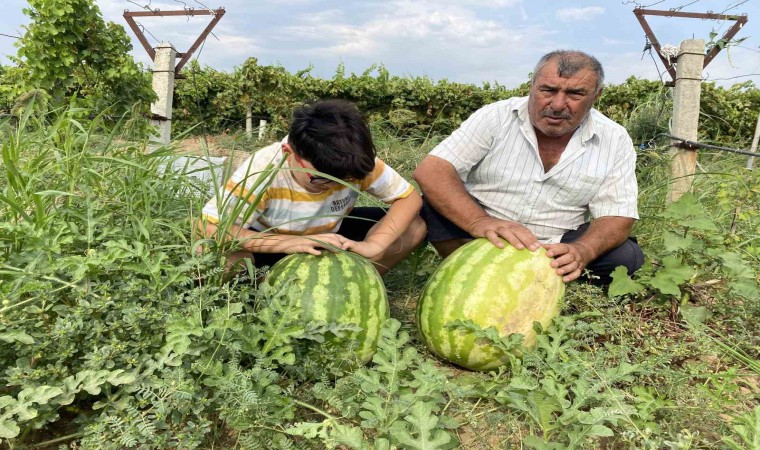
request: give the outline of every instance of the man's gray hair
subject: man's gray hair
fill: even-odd
[[[584,68],[593,71],[596,75],[596,93],[600,92],[602,88],[604,79],[604,71],[600,62],[594,57],[583,52],[575,50],[555,50],[545,55],[539,60],[534,69],[531,79],[531,83],[535,83],[536,77],[544,67],[548,63],[555,60],[557,61],[557,74],[561,77],[568,77],[573,75]]]

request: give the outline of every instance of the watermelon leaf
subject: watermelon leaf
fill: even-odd
[[[364,450],[370,448],[366,441],[360,428],[335,423],[329,436],[338,444],[346,445],[352,449],[359,450]]]
[[[524,335],[517,333],[512,333],[506,336],[501,336],[495,327],[489,327],[484,329],[469,319],[462,320],[458,319],[447,323],[445,327],[450,330],[458,330],[471,333],[481,340],[486,344],[491,345],[496,349],[502,352],[502,356],[508,358],[510,367],[516,367],[519,363],[518,359],[515,355],[520,353],[523,349],[522,345],[524,339]]]
[[[449,448],[451,437],[448,433],[440,429],[435,429],[439,419],[433,415],[431,405],[426,403],[416,403],[410,408],[410,413],[403,418],[407,422],[407,426],[399,430],[394,430],[393,435],[403,448],[415,450],[431,450]]]
[[[328,323],[323,321],[313,321],[305,324],[305,329],[303,335],[299,338],[312,340],[318,343],[325,343],[325,334],[330,333],[340,339],[346,338],[352,333],[356,333],[362,331],[362,328],[357,325],[352,323],[350,324]]]

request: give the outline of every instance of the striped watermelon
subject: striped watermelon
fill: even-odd
[[[447,323],[458,319],[471,320],[482,328],[495,327],[503,337],[517,332],[525,336],[523,343],[527,349],[534,345],[536,337],[532,325],[535,320],[547,327],[552,319],[559,314],[565,287],[561,279],[550,265],[551,259],[545,255],[544,249],[533,252],[526,249],[518,250],[508,244],[501,250],[484,238],[474,240],[459,248],[443,261],[427,282],[417,306],[417,321],[423,339],[428,348],[439,356],[460,366],[473,370],[491,370],[509,362],[507,355],[488,344],[477,342],[473,333],[463,330],[450,330],[445,327]]]
[[[361,327],[362,331],[345,333],[346,346],[350,345],[358,360],[365,364],[371,360],[376,350],[382,325],[389,317],[389,306],[383,280],[373,265],[367,259],[349,252],[324,252],[321,256],[299,253],[288,255],[273,266],[267,276],[267,282],[276,289],[292,279],[291,293],[297,295],[296,303],[302,310],[302,318],[305,322],[318,321],[341,324],[353,324]]]

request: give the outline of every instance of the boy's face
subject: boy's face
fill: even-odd
[[[337,183],[329,178],[320,176],[307,172],[299,170],[290,170],[291,174],[297,183],[310,192],[323,192],[333,187]],[[317,169],[308,161],[298,156],[288,144],[283,144],[283,152],[288,159],[288,164],[290,167],[308,169],[316,171]]]

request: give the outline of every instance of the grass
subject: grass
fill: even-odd
[[[669,171],[668,154],[654,147],[639,154],[642,218],[634,229],[651,263],[636,280],[645,287],[640,293],[611,298],[598,288],[578,283],[569,284],[563,314],[541,345],[510,372],[470,373],[437,360],[419,341],[414,319],[417,297],[440,260],[430,246],[419,249],[385,277],[392,315],[400,324],[380,350],[384,360],[354,372],[305,381],[304,370],[319,373],[324,367],[296,357],[301,341],[292,337],[303,332],[271,294],[246,284],[207,283],[221,273],[217,254],[195,255],[189,229],[203,201],[204,186],[179,174],[156,170],[171,152],[143,155],[143,145],[129,140],[101,122],[79,123],[75,111],[61,111],[40,119],[31,115],[18,126],[0,125],[4,161],[0,174],[0,367],[0,439],[9,449],[77,442],[82,448],[170,448],[383,448],[386,443],[419,440],[425,423],[434,423],[428,438],[450,436],[450,444],[426,448],[726,448],[736,443],[750,449],[759,432],[752,410],[760,401],[760,374],[758,370],[760,299],[755,293],[760,263],[760,175],[744,170],[744,158],[700,152],[700,173],[695,179],[695,201],[688,211],[666,212],[664,201]],[[406,177],[441,136],[407,136],[379,123],[373,129],[379,156]],[[678,284],[680,295],[664,294],[653,281],[669,255],[693,267],[695,275]],[[232,135],[213,139],[215,147],[248,153],[261,144]],[[667,232],[684,238],[690,245],[677,249],[663,238]],[[383,406],[383,417],[372,416],[373,401]],[[414,403],[430,409],[410,415]]]
[[[601,440],[596,445],[609,448],[723,448],[722,437],[730,433],[732,423],[760,400],[760,378],[756,372],[760,350],[760,305],[757,298],[751,300],[726,294],[725,284],[707,284],[696,282],[686,286],[691,296],[688,303],[708,308],[713,315],[703,327],[692,329],[685,325],[671,301],[660,295],[612,300],[592,287],[572,284],[566,296],[568,303],[565,313],[591,311],[599,314],[586,326],[602,331],[586,344],[585,351],[577,354],[582,359],[575,363],[591,365],[603,353],[617,361],[629,361],[644,368],[630,387],[649,392],[652,417],[651,428],[639,429],[632,436],[622,435]],[[758,173],[744,170],[744,158],[706,153],[700,156],[700,173],[695,180],[694,189],[706,212],[720,226],[722,239],[745,257],[754,268],[760,267],[757,251],[758,219],[757,203],[760,180]],[[639,155],[639,172],[642,217],[634,231],[649,258],[657,258],[663,231],[674,227],[660,218],[668,185],[669,159],[665,149],[654,147]],[[503,448],[508,442],[517,446],[526,432],[524,418],[507,412],[491,402],[480,402],[475,405],[462,405],[467,416],[483,413],[493,420],[477,420],[462,429],[461,448]],[[413,328],[416,301],[424,281],[439,261],[429,247],[418,252],[386,278],[396,317]],[[414,166],[435,143],[394,142],[391,137],[388,154],[402,169]],[[737,216],[745,219],[737,226]]]

